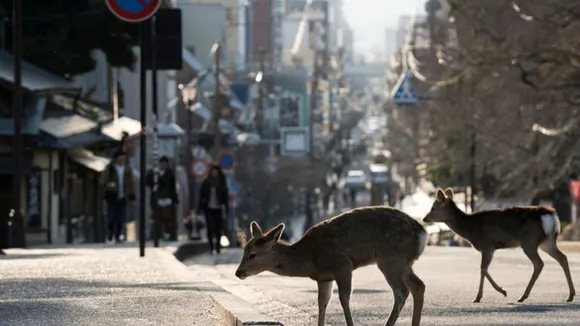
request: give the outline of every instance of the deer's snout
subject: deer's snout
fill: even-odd
[[[246,278],[247,278],[247,272],[239,269],[235,272],[235,276],[240,279],[242,280]]]

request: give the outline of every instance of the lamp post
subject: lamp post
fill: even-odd
[[[213,159],[217,164],[217,158],[220,153],[222,149],[222,140],[221,133],[219,125],[219,121],[221,116],[221,111],[223,103],[221,91],[220,87],[221,61],[221,45],[219,41],[216,41],[213,46],[211,51],[214,56],[214,73],[215,85],[212,103],[213,114],[212,115],[212,124],[214,140],[213,145]]]

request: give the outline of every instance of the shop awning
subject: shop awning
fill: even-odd
[[[72,93],[80,93],[80,88],[62,78],[59,77],[31,64],[26,62],[22,62],[22,87],[27,90],[36,93],[45,93],[49,92],[56,93],[63,93],[67,92]],[[14,83],[13,66],[13,56],[0,50],[0,80],[3,80],[11,84]]]
[[[141,132],[141,125],[140,121],[125,116],[110,122],[103,126],[101,131],[104,135],[118,141],[122,140],[123,132],[125,132],[131,137],[135,136]]]
[[[51,118],[41,121],[40,130],[54,137],[59,139],[81,134],[86,133],[97,128],[98,127],[98,123],[78,115],[74,114],[69,116]]]
[[[91,170],[99,173],[104,171],[110,162],[110,159],[96,155],[90,151],[85,149],[77,149],[68,153],[68,157],[74,162]]]

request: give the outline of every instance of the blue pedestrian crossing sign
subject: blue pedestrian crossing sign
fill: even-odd
[[[231,153],[225,153],[225,152],[219,154],[217,159],[218,163],[222,168],[223,169],[233,169],[234,165],[235,159],[234,155]]]
[[[394,92],[392,96],[393,102],[397,104],[404,105],[413,105],[418,103],[419,99],[412,85],[412,80],[413,76],[411,72],[404,72],[401,76],[394,88]]]

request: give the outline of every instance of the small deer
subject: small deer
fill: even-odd
[[[279,240],[285,227],[283,223],[264,233],[256,222],[250,223],[251,238],[246,245],[241,262],[235,274],[240,280],[267,270],[282,276],[307,277],[318,283],[318,326],[324,326],[327,306],[331,297],[333,280],[337,283],[340,303],[348,326],[354,325],[350,309],[350,301],[352,286],[352,272],[359,267],[376,264],[385,277],[393,292],[394,304],[386,325],[391,326],[395,324],[408,296],[412,294],[414,302],[412,321],[412,326],[419,326],[424,298],[425,285],[413,271],[412,264],[424,251],[427,240],[427,233],[421,224],[397,209],[386,207],[362,207],[344,213],[314,225],[295,244]]]
[[[541,206],[519,207],[491,210],[486,210],[468,214],[459,209],[453,200],[453,192],[451,188],[444,190],[438,189],[431,210],[423,220],[425,222],[441,222],[446,224],[457,234],[470,242],[473,247],[482,254],[479,287],[474,302],[480,302],[483,294],[483,288],[484,276],[489,281],[494,289],[506,297],[506,291],[495,282],[487,270],[497,249],[514,248],[521,247],[532,263],[534,269],[530,280],[524,292],[517,302],[522,302],[527,299],[543,267],[544,263],[538,253],[538,247],[557,261],[564,271],[569,290],[567,302],[571,302],[575,295],[575,291],[571,276],[567,257],[559,249],[556,241],[560,231],[560,221],[554,209]]]

